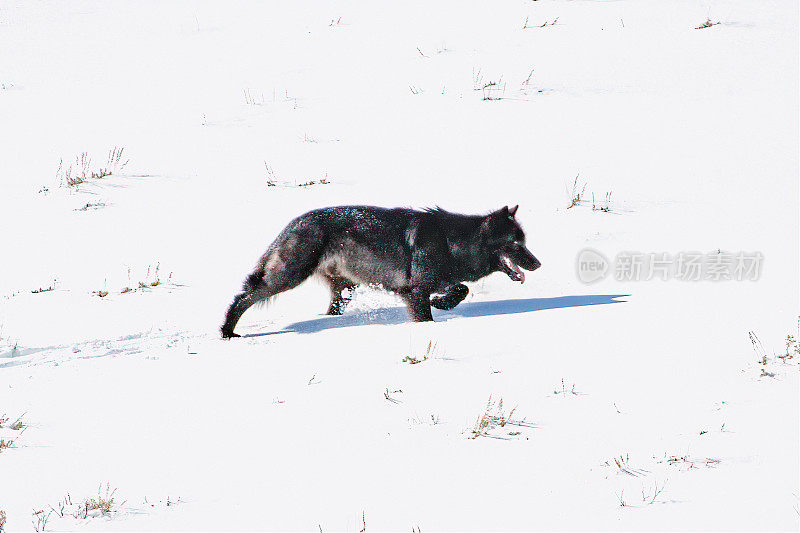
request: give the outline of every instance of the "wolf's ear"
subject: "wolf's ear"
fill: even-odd
[[[503,222],[504,220],[509,219],[513,216],[510,211],[508,206],[504,206],[504,207],[485,216],[485,217],[482,223],[482,228],[487,229]],[[513,211],[516,212],[516,206]]]
[[[509,209],[508,210],[509,215],[510,217],[514,217],[517,211],[519,206],[517,205],[515,205],[515,206]]]

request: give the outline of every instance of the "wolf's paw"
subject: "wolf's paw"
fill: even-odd
[[[450,310],[457,306],[467,295],[469,291],[466,285],[462,284],[458,284],[449,288],[445,294],[432,297],[430,301],[432,307],[441,310]]]
[[[223,339],[226,339],[242,337],[240,335],[235,333],[231,330],[222,329],[221,331],[221,335]]]
[[[432,297],[430,302],[432,307],[441,310],[447,310],[452,309],[455,305],[450,305],[445,299],[445,297],[440,296]]]

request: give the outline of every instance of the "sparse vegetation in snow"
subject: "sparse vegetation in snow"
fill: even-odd
[[[412,365],[418,364],[422,362],[426,361],[436,353],[437,347],[437,343],[432,340],[431,339],[428,343],[427,347],[422,356],[410,354],[405,356],[402,360],[402,362],[406,362]]]
[[[560,388],[554,389],[553,393],[556,395],[560,395],[564,396],[571,395],[576,396],[581,394],[580,392],[576,391],[574,382],[568,389],[564,378],[561,379],[561,384]]]
[[[712,21],[712,19],[707,17],[706,21],[694,29],[702,29],[709,28],[713,26],[721,24],[721,22],[717,21]]]
[[[595,192],[592,193],[592,211],[611,212],[611,191],[605,193],[604,199],[595,201]]]
[[[633,467],[630,463],[630,458],[628,453],[614,457],[608,461],[604,461],[604,466],[610,466],[614,465],[619,473],[628,475],[634,477],[640,477],[649,474],[649,471],[641,468]]]
[[[687,454],[679,455],[671,455],[667,456],[665,453],[664,457],[659,459],[658,462],[664,464],[675,467],[680,470],[689,470],[698,468],[701,466],[708,468],[713,468],[720,464],[721,460],[714,458],[696,458]]]
[[[506,414],[501,397],[496,403],[490,395],[484,410],[479,416],[470,432],[470,438],[474,439],[478,437],[486,437],[504,440],[509,440],[522,434],[521,428],[532,428],[537,427],[532,423],[528,422],[524,419],[516,419],[512,418],[517,408],[513,408]]]
[[[54,505],[50,505],[34,512],[34,520],[41,528],[36,531],[44,531],[49,520],[53,516],[60,518],[71,518],[77,520],[83,520],[102,517],[114,517],[126,502],[119,502],[116,496],[117,489],[107,483],[99,486],[96,495],[78,500],[73,500],[72,496],[68,493]]]
[[[584,181],[579,185],[580,172],[575,177],[572,183],[571,189],[568,190],[568,194],[570,199],[570,202],[566,209],[569,209],[577,206],[584,200],[583,196],[584,196],[587,183],[588,182]]]
[[[522,29],[541,28],[552,26],[556,25],[560,17],[556,17],[550,21],[545,20],[542,24],[532,24],[534,25],[529,24],[529,17],[526,17],[525,21],[523,25]]]
[[[124,158],[124,147],[115,147],[108,151],[105,165],[98,167],[95,166],[91,157],[87,152],[83,152],[74,158],[74,162],[65,164],[63,158],[59,163],[56,173],[56,181],[60,184],[67,187],[75,187],[92,179],[100,179],[121,172],[130,161]]]

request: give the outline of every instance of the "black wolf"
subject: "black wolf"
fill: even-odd
[[[297,286],[313,274],[321,275],[330,285],[331,299],[327,314],[341,315],[353,288],[360,284],[375,286],[397,293],[406,301],[410,317],[415,321],[432,321],[431,308],[452,309],[468,295],[468,287],[461,282],[475,281],[497,271],[505,272],[513,281],[525,282],[525,275],[521,269],[532,271],[542,265],[525,246],[525,234],[515,218],[518,206],[502,208],[485,216],[473,216],[450,213],[439,208],[419,211],[406,208],[389,209],[369,206],[340,206],[311,211],[291,221],[270,246],[246,280],[241,293],[235,296],[221,328],[222,338],[239,337],[233,331],[242,314],[254,304]]]

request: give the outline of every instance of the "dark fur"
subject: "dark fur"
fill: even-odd
[[[293,220],[279,235],[262,257],[229,308],[221,331],[224,338],[235,337],[234,328],[242,314],[252,305],[297,286],[313,274],[319,274],[328,281],[331,291],[331,301],[327,314],[341,314],[349,299],[342,294],[360,284],[378,286],[398,294],[406,301],[410,317],[415,321],[432,321],[431,306],[441,309],[452,309],[468,295],[468,287],[461,282],[474,281],[501,270],[517,281],[525,278],[518,268],[533,271],[541,265],[525,246],[525,234],[515,219],[516,208],[504,208],[485,216],[460,215],[437,209],[420,211],[404,208],[389,209],[366,206],[341,206],[311,211]],[[517,269],[509,267],[503,256]]]

